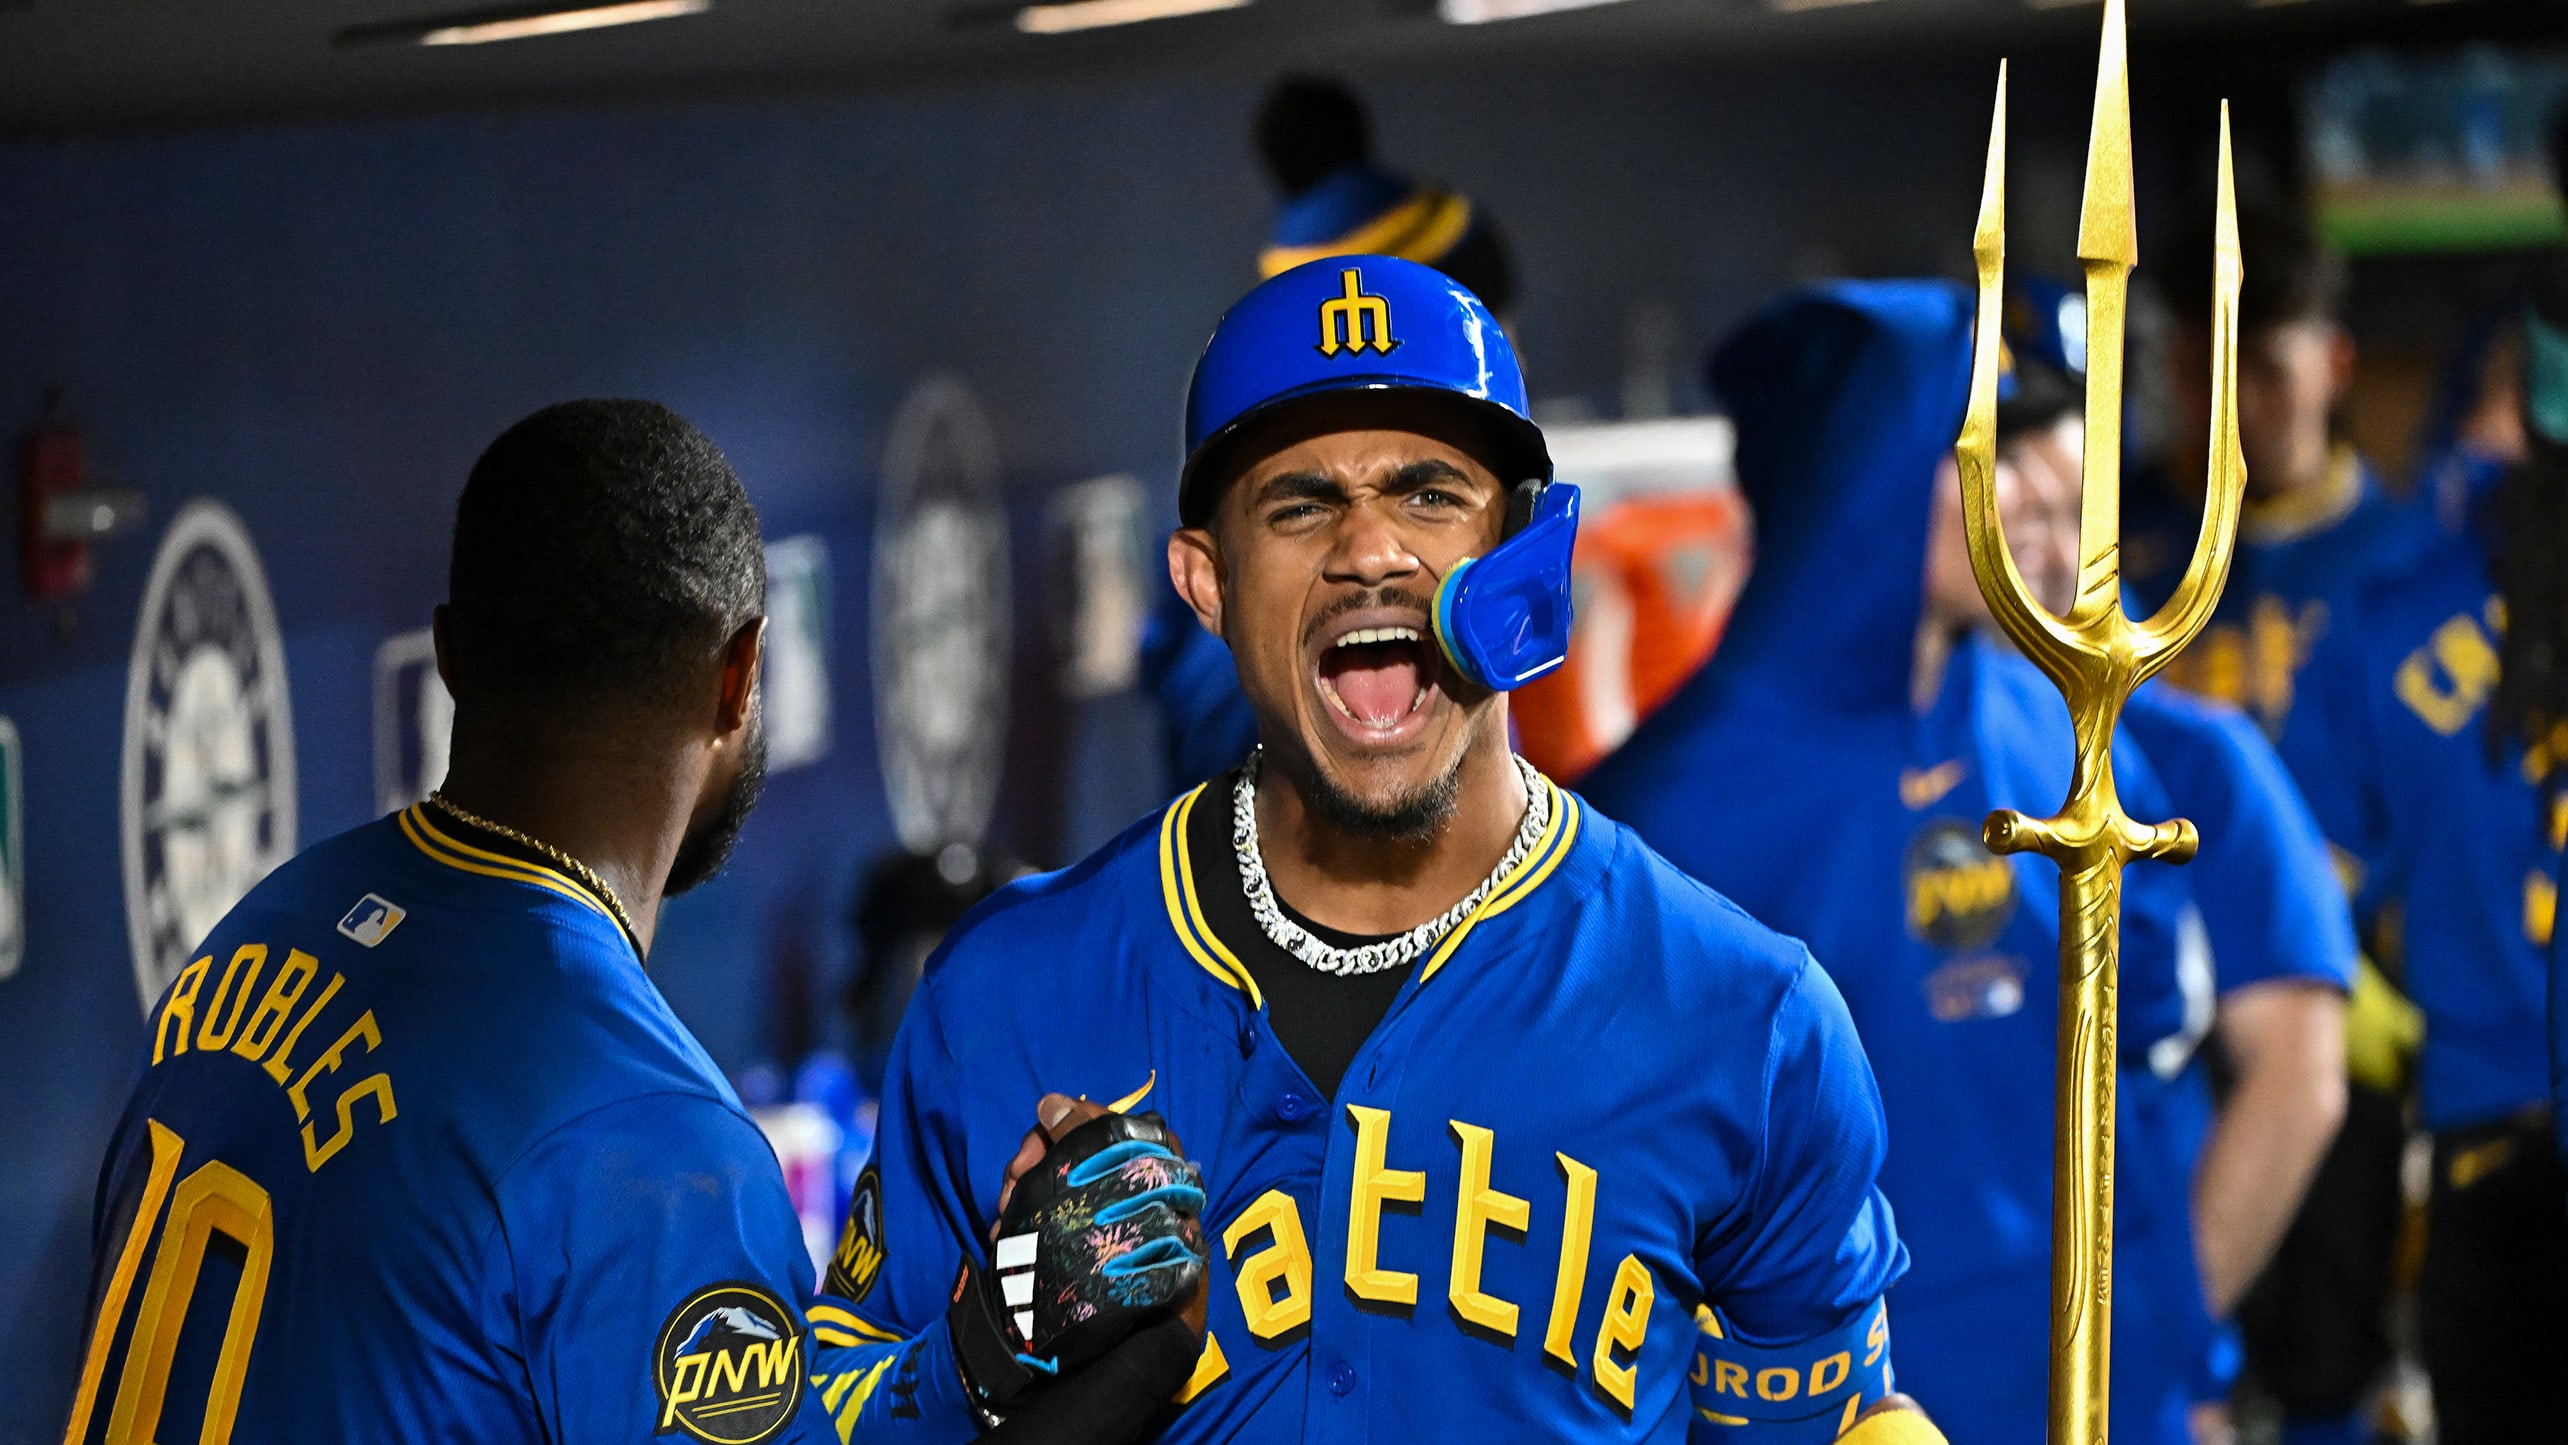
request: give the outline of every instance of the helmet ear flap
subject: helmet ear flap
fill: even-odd
[[[1576,485],[1529,480],[1511,488],[1508,501],[1508,536],[1484,557],[1466,560],[1446,574],[1433,600],[1432,628],[1447,659],[1463,677],[1483,687],[1509,691],[1551,671],[1565,661],[1574,617],[1572,571],[1578,509]],[[1516,522],[1520,506],[1526,521]]]

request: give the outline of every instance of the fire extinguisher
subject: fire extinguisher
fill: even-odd
[[[67,606],[88,587],[92,574],[91,545],[136,525],[147,511],[142,496],[132,489],[91,485],[88,477],[85,441],[58,388],[46,395],[36,423],[23,435],[20,452],[22,581],[29,601]]]

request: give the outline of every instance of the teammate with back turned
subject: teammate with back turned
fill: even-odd
[[[764,757],[753,692],[765,625],[759,520],[731,467],[705,437],[668,409],[644,402],[571,402],[514,425],[478,459],[457,507],[448,601],[434,617],[440,673],[456,699],[451,772],[432,799],[319,844],[277,869],[224,918],[149,1014],[148,1047],[99,1179],[88,1341],[65,1441],[631,1441],[682,1428],[703,1439],[769,1440],[793,1424],[804,1389],[808,1259],[771,1150],[722,1077],[643,972],[662,901],[715,873],[756,796]]]
[[[1192,381],[1172,580],[1235,657],[1262,749],[1064,872],[1012,883],[961,924],[928,969],[893,1051],[876,1156],[829,1282],[854,1308],[814,1316],[890,1339],[986,1311],[985,1243],[1002,1278],[1027,1266],[1020,1212],[988,1186],[1061,1152],[1049,1140],[1147,1106],[1200,1161],[1210,1271],[1207,1328],[1188,1374],[1131,1384],[1155,1415],[1136,1427],[1166,1440],[1940,1440],[1892,1386],[1884,1293],[1906,1262],[1874,1178],[1884,1151],[1880,1102],[1842,1001],[1812,958],[1694,882],[1510,753],[1505,688],[1555,666],[1565,645],[1575,489],[1554,483],[1508,340],[1476,297],[1424,266],[1361,255],[1286,270],[1247,295],[1216,329]],[[920,1377],[912,1407],[944,1409],[953,1390],[1002,1429],[1080,1376],[1045,1348],[1039,1318],[997,1376]],[[883,1405],[879,1396],[840,1415],[853,1439]],[[1045,1133],[1019,1140],[1022,1110],[1039,1096]],[[1001,1284],[1004,1308],[1055,1296]],[[1031,1232],[1038,1281],[1052,1237]]]

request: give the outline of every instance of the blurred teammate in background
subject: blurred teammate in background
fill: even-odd
[[[2411,565],[2437,534],[2431,507],[2395,496],[2335,426],[2354,369],[2354,343],[2336,316],[2345,284],[2344,266],[2298,209],[2272,197],[2248,199],[2238,215],[2242,266],[2238,411],[2248,490],[2233,567],[2213,621],[2162,676],[2161,684],[2242,708],[2271,736],[2279,736],[2300,697],[2300,670],[2364,588]],[[2392,1357],[2389,1324],[2392,1261],[2401,1215],[2397,1165],[2407,1135],[2401,1098],[2418,1025],[2393,982],[2398,967],[2391,936],[2373,933],[2371,957],[2359,961],[2349,1009],[2345,1119],[2283,1244],[2239,1310],[2252,1376],[2281,1403],[2290,1439],[2315,1445],[2347,1438]],[[2159,605],[2180,574],[2199,524],[2209,420],[2210,216],[2203,214],[2174,245],[2165,291],[2176,321],[2167,359],[2177,406],[2166,473],[2135,478],[2125,497],[2125,575],[2146,606]],[[2312,807],[2320,807],[2312,778],[2298,777]]]
[[[2550,1372],[2568,1352],[2568,1181],[2552,1143],[2544,1015],[2562,833],[2557,732],[2549,730],[2563,534],[2556,447],[2568,424],[2562,379],[2568,295],[2555,276],[2530,317],[2526,409],[2534,455],[2487,497],[2465,532],[2445,539],[2407,575],[2370,587],[2317,645],[2282,745],[2324,828],[2360,871],[2359,901],[2372,914],[2398,910],[2407,989],[2426,1019],[2418,1082],[2422,1122],[2434,1137],[2427,1248],[2419,1292],[2419,1327],[2443,1445],[2538,1438],[2558,1433]],[[2506,622],[2519,606],[2540,622],[2518,642]]]
[[[1516,287],[1511,255],[1493,218],[1472,198],[1410,179],[1379,164],[1372,152],[1370,126],[1361,104],[1343,82],[1299,75],[1273,85],[1255,118],[1255,144],[1269,178],[1281,196],[1270,244],[1259,257],[1259,272],[1270,277],[1309,261],[1337,255],[1386,254],[1433,267],[1461,283],[1505,323],[1514,308]]]
[[[2345,284],[2344,266],[2298,210],[2275,200],[2249,199],[2238,214],[2244,280],[2239,302],[2238,415],[2248,483],[2235,560],[2215,618],[2164,674],[2190,691],[2244,707],[2272,734],[2278,734],[2293,703],[2295,675],[2337,611],[2369,581],[2395,570],[2416,554],[2431,519],[2389,492],[2373,467],[2335,430],[2336,413],[2354,376],[2355,342],[2336,317]],[[2211,219],[2206,213],[2171,247],[2165,292],[2176,322],[2167,357],[2177,409],[2165,477],[2139,480],[2126,497],[2126,575],[2149,606],[2160,604],[2181,575],[2198,528],[2210,415]]]
[[[898,1023],[923,973],[925,962],[955,924],[1005,882],[1029,870],[966,844],[953,843],[931,854],[897,850],[884,854],[866,871],[852,919],[858,947],[856,966],[841,995],[856,1077],[868,1094],[880,1094],[884,1067]]]
[[[1585,783],[1675,863],[1811,946],[1843,989],[1882,1084],[1891,1145],[1881,1178],[1915,1254],[1913,1271],[1893,1293],[1903,1381],[1974,1445],[2036,1445],[2045,1433],[2058,930],[2055,865],[2037,857],[1995,858],[1981,844],[1980,819],[1999,805],[2047,811],[2066,793],[2073,740],[2064,704],[2033,666],[1978,631],[1986,614],[1964,552],[1952,444],[1962,416],[1974,306],[1966,289],[1940,282],[1867,282],[1814,287],[1767,307],[1715,353],[1710,381],[1738,426],[1738,477],[1757,519],[1757,562],[1720,652]],[[2190,1135],[2167,1117],[2200,1110],[2148,1071],[2149,1043],[2182,1032],[2178,953],[2192,904],[2180,871],[2144,865],[2126,881],[2120,994],[2122,1062],[2113,1433],[2122,1441],[2182,1445],[2209,1325],[2194,1278]],[[2047,591],[2064,585],[2074,565],[2074,491],[2038,500],[2073,520],[2047,544],[2028,513],[2018,546]],[[2117,745],[2118,776],[2135,812],[2164,810],[2140,748]],[[2001,496],[2060,483],[2057,469],[2030,472],[2001,468]]]

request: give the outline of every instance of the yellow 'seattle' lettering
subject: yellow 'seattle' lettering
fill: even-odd
[[[1448,1124],[1463,1149],[1449,1288],[1449,1301],[1459,1319],[1511,1339],[1515,1336],[1520,1311],[1516,1305],[1480,1291],[1485,1239],[1491,1226],[1507,1229],[1522,1237],[1530,1223],[1530,1201],[1494,1189],[1490,1183],[1495,1140],[1492,1130],[1455,1120]]]
[[[1572,1340],[1581,1304],[1588,1258],[1597,1185],[1597,1171],[1562,1153],[1554,1155],[1566,1184],[1561,1245],[1551,1312],[1545,1334],[1544,1351],[1573,1370],[1579,1365]]]
[[[1628,1410],[1634,1407],[1637,1391],[1638,1355],[1644,1341],[1655,1293],[1653,1277],[1636,1256],[1626,1254],[1618,1267],[1608,1305],[1597,1332],[1591,1362],[1596,1385]],[[1628,1364],[1617,1360],[1617,1351],[1628,1352],[1632,1358]]]
[[[1294,1198],[1272,1188],[1257,1198],[1223,1231],[1224,1253],[1235,1259],[1242,1244],[1261,1231],[1269,1232],[1272,1242],[1242,1263],[1234,1282],[1248,1330],[1260,1340],[1272,1340],[1309,1322],[1312,1308],[1313,1264]]]
[[[2448,619],[2434,630],[2427,643],[2405,656],[2393,675],[2393,693],[2421,720],[2440,736],[2455,736],[2484,703],[2497,684],[2500,668],[2498,653],[2476,619],[2464,613]]]
[[[1345,1281],[1356,1297],[1379,1303],[1414,1305],[1417,1297],[1417,1276],[1378,1267],[1380,1218],[1387,1202],[1420,1203],[1425,1197],[1425,1175],[1420,1171],[1388,1169],[1386,1162],[1390,1114],[1385,1110],[1350,1104],[1347,1109],[1357,1128],[1357,1152],[1351,1190]]]

